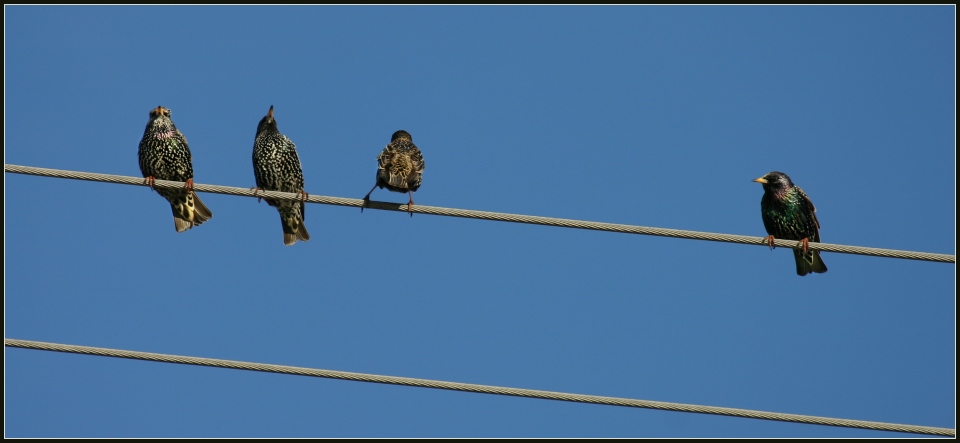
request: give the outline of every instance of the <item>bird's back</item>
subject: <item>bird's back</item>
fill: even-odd
[[[411,141],[406,139],[397,139],[387,145],[378,158],[379,167],[378,176],[378,184],[394,192],[401,192],[416,191],[420,186],[422,179],[422,173],[425,167],[422,154],[415,144]]]

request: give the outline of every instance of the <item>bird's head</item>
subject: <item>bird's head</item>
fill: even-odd
[[[171,113],[170,109],[160,106],[150,111],[150,119],[154,119],[162,116],[170,119]]]
[[[777,191],[793,187],[793,183],[787,175],[778,171],[772,171],[759,178],[752,180],[755,182],[762,183],[764,190]]]
[[[147,131],[158,132],[168,132],[173,131],[175,127],[170,117],[171,115],[171,109],[159,106],[150,110],[149,119],[147,126]]]
[[[272,104],[268,112],[261,120],[258,125],[257,134],[269,129],[276,131],[277,129],[277,125],[273,113],[273,107]]]
[[[391,142],[401,139],[404,139],[412,142],[412,137],[407,131],[403,130],[399,130],[394,133],[393,134],[391,138]]]

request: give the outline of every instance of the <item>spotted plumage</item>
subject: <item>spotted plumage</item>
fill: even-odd
[[[307,241],[310,237],[304,224],[305,216],[305,200],[307,195],[304,191],[304,180],[300,161],[294,143],[279,131],[273,113],[272,105],[267,114],[259,121],[253,149],[253,165],[257,187],[261,190],[298,193],[304,197],[300,201],[265,199],[270,206],[276,207],[280,215],[283,231],[283,240],[285,245],[294,245],[298,240]]]
[[[802,248],[793,250],[795,258],[797,274],[803,276],[809,273],[823,273],[828,270],[820,256],[819,251],[809,250],[807,246],[809,242],[820,242],[818,221],[813,203],[800,187],[794,185],[788,176],[781,172],[774,171],[754,180],[763,186],[764,194],[761,200],[761,210],[763,222],[768,235],[767,240],[769,246],[773,248],[773,238],[800,241]]]
[[[146,182],[152,189],[155,179],[187,182],[182,189],[153,189],[170,202],[177,232],[183,232],[210,219],[213,215],[193,190],[193,178],[192,157],[186,139],[173,123],[170,108],[158,107],[150,111],[150,118],[138,148],[139,165]]]
[[[365,197],[361,208],[361,212],[369,201],[370,194],[378,187],[387,189],[394,192],[409,193],[408,211],[412,215],[412,206],[414,202],[411,194],[421,186],[422,176],[425,165],[422,154],[412,140],[412,136],[404,130],[398,130],[392,136],[391,141],[378,156],[378,168],[375,185]]]

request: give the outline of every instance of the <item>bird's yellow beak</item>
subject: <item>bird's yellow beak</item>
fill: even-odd
[[[764,177],[760,177],[751,181],[759,183],[763,184],[767,184],[768,182]]]

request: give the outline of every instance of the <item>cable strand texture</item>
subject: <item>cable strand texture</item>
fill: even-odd
[[[413,205],[411,211],[416,213],[550,226],[626,233],[766,246],[766,237],[736,235],[598,222],[450,208],[418,205]],[[955,255],[810,242],[809,249],[830,252],[948,263],[956,263]],[[144,179],[135,177],[42,168],[5,164],[5,172],[40,176],[145,186]],[[270,191],[259,191],[255,193],[253,189],[194,183],[195,191],[250,197],[268,197],[276,199],[299,200],[303,197],[299,194]],[[332,205],[360,207],[363,201],[359,199],[323,196],[310,194],[306,201],[312,203]],[[407,212],[407,205],[380,201],[370,201],[365,208],[374,209]],[[161,188],[183,188],[183,182],[156,180],[153,187]],[[794,249],[800,247],[796,241],[775,239],[774,246]]]
[[[955,429],[813,416],[741,409],[590,395],[526,389],[370,374],[228,360],[183,356],[23,340],[5,338],[4,346],[10,347],[162,362],[184,364],[326,378],[480,393],[574,402],[687,412],[822,425],[909,433],[948,436],[955,437]]]

